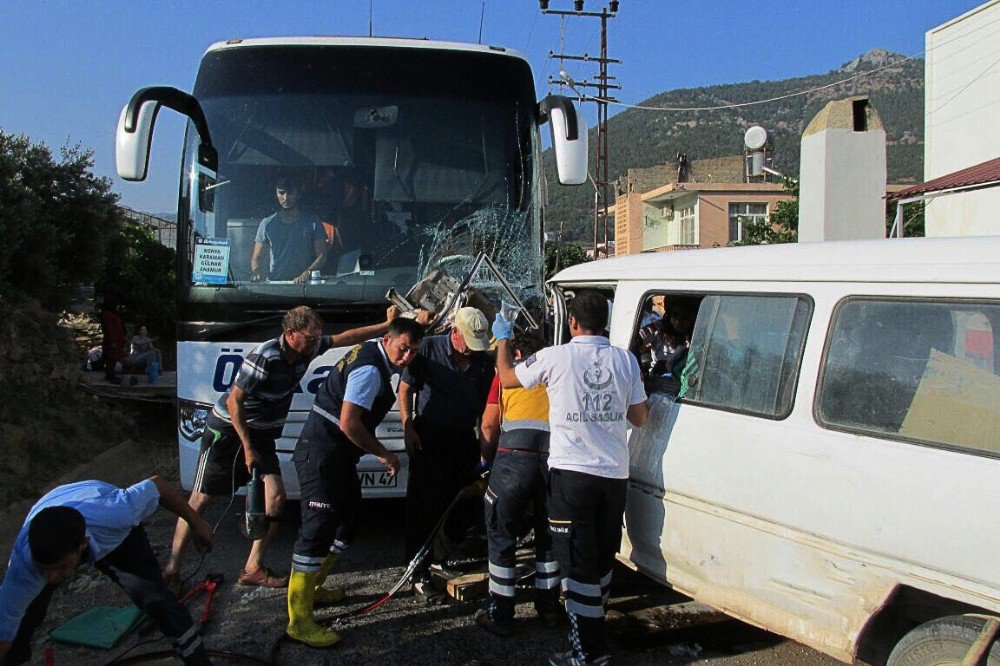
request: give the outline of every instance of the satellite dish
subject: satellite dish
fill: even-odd
[[[747,149],[754,151],[763,149],[769,143],[770,139],[767,131],[762,127],[758,125],[754,125],[747,129],[745,133],[744,140]]]

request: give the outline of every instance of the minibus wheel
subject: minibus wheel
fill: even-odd
[[[1000,618],[978,615],[962,615],[941,618],[919,625],[904,636],[891,652],[886,666],[1000,666]]]

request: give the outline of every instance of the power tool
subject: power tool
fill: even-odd
[[[269,525],[269,520],[266,514],[265,505],[265,495],[264,484],[257,467],[253,466],[251,470],[251,478],[247,486],[245,512],[240,523],[240,530],[246,537],[252,540],[259,540],[266,535]]]

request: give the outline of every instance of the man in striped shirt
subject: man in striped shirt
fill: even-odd
[[[351,346],[385,333],[398,310],[393,306],[389,308],[385,322],[349,330],[335,335],[322,335],[322,319],[307,306],[299,306],[287,312],[282,321],[282,335],[261,344],[248,354],[228,392],[220,396],[207,420],[193,489],[189,502],[196,511],[203,512],[214,496],[231,496],[250,479],[252,467],[256,466],[264,482],[266,514],[272,519],[280,515],[285,496],[274,442],[281,434],[294,393],[312,361],[333,347]],[[288,578],[276,575],[262,563],[265,553],[278,525],[272,524],[266,535],[253,543],[246,565],[238,576],[238,584],[269,587],[287,587]],[[178,580],[183,554],[190,532],[186,522],[178,521],[170,557],[164,571],[164,576],[172,585]],[[421,312],[417,319],[428,320],[428,313]]]

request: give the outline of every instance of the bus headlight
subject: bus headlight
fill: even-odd
[[[179,429],[183,437],[190,441],[195,441],[200,440],[204,431],[207,418],[211,407],[202,403],[184,400],[179,400]]]

